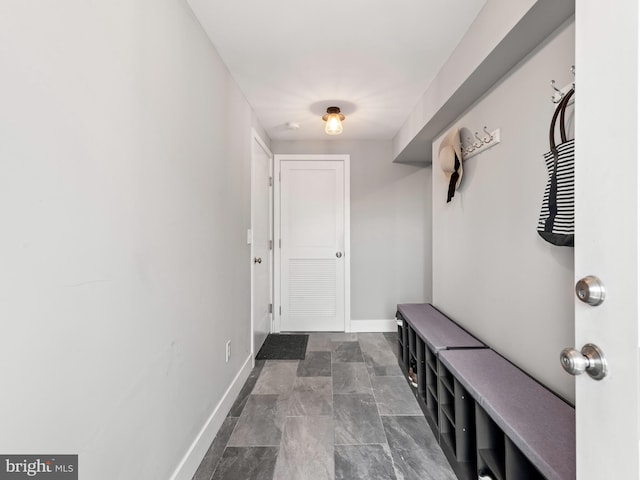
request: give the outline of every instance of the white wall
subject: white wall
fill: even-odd
[[[0,3],[0,212],[2,224],[0,239],[0,373],[4,390],[0,397],[1,453],[79,453],[81,479],[169,479],[197,437],[250,355],[250,272],[246,230],[250,223],[250,130],[256,125],[253,113],[183,0],[143,0],[30,2],[7,0]],[[216,416],[195,448],[195,458],[216,431]],[[224,342],[232,340],[231,363],[224,364]]]
[[[439,73],[423,94],[399,131],[394,138],[393,145],[393,158],[397,157],[409,144],[425,125],[474,71],[490,53],[535,3],[538,0],[523,0],[515,2],[510,0],[487,0],[485,5]]]
[[[392,163],[392,141],[361,140],[357,141],[336,140],[318,141],[274,141],[271,145],[273,152],[278,154],[295,153],[333,153],[350,154],[351,164],[351,320],[388,320],[394,317],[397,303],[431,301],[431,235],[430,231],[431,215],[430,195],[431,169]]]
[[[394,139],[394,162],[415,164],[430,164],[432,160],[430,144],[434,137],[496,83],[513,68],[525,56],[571,17],[575,9],[574,0],[487,0],[486,4],[436,77],[422,96]]]
[[[501,129],[502,143],[464,163],[463,184],[450,204],[446,203],[447,182],[437,160],[441,134],[433,143],[434,172],[433,177],[433,303],[485,342],[553,390],[570,401],[574,399],[573,378],[563,372],[558,361],[560,349],[573,344],[573,249],[553,246],[543,241],[535,231],[546,179],[546,171],[542,154],[548,150],[548,127],[555,105],[551,103],[549,81],[554,78],[561,86],[573,80],[568,68],[574,63],[574,23],[570,21],[525,59],[452,125],[474,131]]]

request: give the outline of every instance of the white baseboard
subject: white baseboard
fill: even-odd
[[[247,379],[253,367],[253,358],[250,354],[223,396],[214,409],[178,466],[170,478],[170,480],[191,480],[210,446]]]
[[[356,320],[352,319],[350,323],[351,332],[355,333],[360,332],[393,332],[397,331],[397,324],[395,319],[385,320],[387,319],[371,320]]]

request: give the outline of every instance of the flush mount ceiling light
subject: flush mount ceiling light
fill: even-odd
[[[343,133],[342,121],[346,120],[344,115],[340,113],[340,108],[338,107],[332,106],[327,108],[327,114],[323,115],[322,119],[326,122],[325,132],[330,135],[337,135]]]

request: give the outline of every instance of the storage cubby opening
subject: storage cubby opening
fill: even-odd
[[[438,389],[438,398],[440,417],[440,429],[441,443],[443,447],[449,450],[449,455],[456,459],[457,455],[456,415],[453,378],[451,374],[441,363],[439,366],[440,372],[439,381],[440,379],[440,385]]]
[[[427,368],[425,364],[425,355],[426,346],[423,340],[419,337],[417,337],[417,372],[418,394],[420,399],[426,402],[427,378]]]
[[[441,441],[447,447],[455,458],[456,450],[456,445],[455,424],[446,414],[441,417],[440,431]]]
[[[445,368],[441,366],[441,370],[440,379],[442,384],[450,395],[454,395],[454,378],[452,374]]]
[[[522,453],[508,437],[505,437],[505,476],[507,480],[545,480],[544,476],[538,471],[535,467]]]
[[[401,360],[401,364],[405,371],[408,371],[409,365],[409,325],[407,321],[403,319],[402,330],[402,336],[401,334],[402,342],[402,352],[400,362]]]
[[[437,398],[437,377],[434,372],[427,370],[427,377],[426,381],[427,391],[428,391],[432,394],[434,398]]]
[[[428,377],[430,380],[430,384],[437,385],[437,375],[438,377],[437,371],[437,367],[432,365],[430,364],[432,363],[427,363],[427,367]]]
[[[416,349],[416,333],[412,327],[408,325],[409,352],[413,355],[415,355]]]
[[[427,363],[426,370],[426,389],[427,405],[428,411],[435,425],[439,427],[438,402],[438,379],[436,371]]]
[[[475,403],[476,430],[477,460],[478,472],[488,474],[496,480],[506,480],[505,443],[505,436],[503,432],[479,405]],[[521,480],[515,478],[512,480]]]
[[[435,372],[437,372],[437,358],[434,352],[432,352],[430,348],[426,345],[425,346],[425,360],[428,366]]]
[[[460,462],[475,464],[476,451],[474,401],[458,380],[454,378],[454,410],[456,429],[456,459]]]

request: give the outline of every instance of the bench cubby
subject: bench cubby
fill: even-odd
[[[447,370],[443,369],[438,359],[439,352],[448,349],[465,349],[486,348],[484,344],[471,335],[430,304],[399,304],[397,313],[398,329],[399,363],[404,373],[408,376],[410,366],[415,364],[417,371],[417,387],[411,386],[428,423],[459,478],[474,478],[475,463],[473,411],[473,404],[469,396],[464,394],[463,388]]]
[[[575,409],[514,365],[491,349],[456,351],[451,350],[442,352],[439,357],[442,368],[448,370],[473,402],[475,429],[476,466],[478,474],[483,473],[496,480],[575,480]]]
[[[399,304],[398,309],[398,361],[406,376],[413,364],[417,370],[417,387],[411,387],[432,430],[458,478],[465,480],[476,479],[481,475],[497,480],[575,480],[575,409],[503,357],[485,345],[429,304]]]
[[[441,373],[440,378],[441,385],[439,398],[440,402],[441,418],[440,433],[441,445],[447,457],[453,458],[457,464],[461,464],[459,469],[470,470],[472,475],[475,468],[474,403],[472,398],[457,379],[440,363],[439,369]]]

